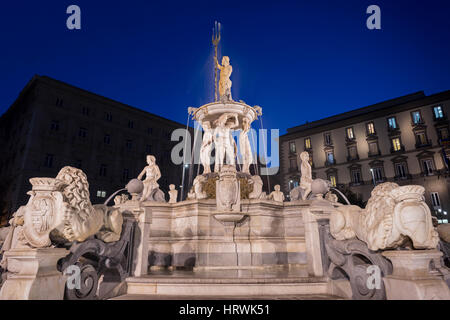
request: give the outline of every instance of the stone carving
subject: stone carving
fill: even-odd
[[[205,121],[201,123],[204,131],[203,139],[200,151],[200,160],[203,167],[203,174],[206,174],[211,172],[210,163],[210,154],[212,149],[213,137],[213,130],[211,129],[211,125],[209,121]]]
[[[232,99],[231,90],[232,82],[230,78],[232,71],[232,67],[230,64],[230,60],[228,56],[224,56],[222,59],[222,65],[218,64],[217,58],[215,58],[215,62],[216,66],[220,71],[219,86],[219,90],[220,100],[223,101],[231,101]]]
[[[161,175],[159,167],[156,164],[156,160],[154,156],[148,154],[147,159],[148,164],[139,175],[137,179],[141,180],[145,174],[145,178],[143,182],[144,187],[140,199],[141,202],[146,201],[165,202],[165,196],[163,192],[159,188],[159,184],[156,182],[160,179]]]
[[[124,203],[129,200],[129,196],[126,194],[122,194],[120,195],[116,195],[118,196],[114,197],[114,203],[116,206]]]
[[[193,186],[191,190],[188,194],[188,199],[195,199],[199,200],[208,198],[207,197],[207,193],[203,190],[204,184],[205,182],[206,184],[206,177],[202,175],[198,175],[194,180],[193,182]]]
[[[278,202],[282,202],[285,200],[285,196],[284,196],[283,192],[280,191],[280,185],[275,185],[274,190],[269,196],[269,200],[272,200]]]
[[[300,200],[306,200],[311,192],[312,188],[312,183],[313,183],[311,166],[309,162],[309,153],[305,151],[297,155],[300,165],[301,176],[300,183],[301,184],[290,191],[290,201]]]
[[[235,165],[236,151],[236,145],[234,140],[231,134],[231,129],[235,128],[239,126],[239,122],[237,113],[223,113],[215,122],[216,127],[214,131],[214,138],[216,153],[215,166],[214,171],[219,172],[225,162],[230,165]]]
[[[336,203],[338,202],[338,198],[337,195],[332,192],[327,192],[325,196],[325,199],[331,202]]]
[[[240,212],[240,184],[237,178],[237,174],[235,166],[231,165],[224,165],[221,170],[219,176],[219,180],[216,181],[216,197],[217,211],[222,212]]]
[[[306,200],[307,197],[311,191],[311,185],[313,181],[312,176],[311,166],[309,162],[309,153],[305,151],[301,153],[300,153],[299,157],[301,161],[301,172],[300,187],[303,189],[302,200]]]
[[[260,176],[256,175],[255,175],[250,178],[249,180],[249,184],[250,182],[253,186],[253,189],[251,193],[249,195],[249,199],[264,199],[267,197],[266,193],[262,191],[263,186],[263,182]]]
[[[169,187],[170,190],[169,193],[170,198],[169,203],[176,203],[177,201],[178,192],[175,188],[175,186],[174,184],[170,184]]]
[[[382,279],[380,279],[380,287],[368,288],[367,283],[368,279],[371,274],[368,270],[369,266],[379,266],[380,274],[382,278],[392,273],[392,266],[389,261],[380,254],[369,250],[367,246],[363,241],[356,239],[341,241],[336,240],[330,235],[329,224],[320,226],[320,233],[323,234],[321,241],[324,243],[325,251],[325,255],[323,255],[323,261],[325,270],[330,278],[334,280],[341,279],[349,279],[352,292],[352,299],[357,300],[382,300],[386,299],[386,291]]]
[[[239,138],[240,151],[242,158],[243,162],[242,171],[244,173],[250,173],[250,165],[253,164],[253,156],[248,134],[251,128],[251,124],[247,117],[242,119],[243,123],[242,124],[243,128],[241,131]]]
[[[8,250],[18,247],[44,248],[56,244],[70,243],[76,241],[81,242],[94,235],[99,239],[106,242],[113,242],[119,240],[122,227],[123,219],[122,215],[118,210],[102,205],[92,205],[89,198],[89,186],[86,175],[79,169],[71,167],[63,167],[55,178],[31,178],[32,190],[28,192],[30,198],[26,206],[22,206],[15,214],[11,222],[12,227],[2,250]]]
[[[330,229],[332,236],[338,240],[352,239],[356,237],[366,243],[371,250],[385,250],[410,245],[416,249],[436,249],[439,239],[437,232],[433,229],[430,210],[424,200],[423,194],[425,190],[422,186],[410,185],[401,187],[394,183],[388,183],[379,184],[373,191],[365,209],[349,205],[337,207],[337,212],[332,214],[330,220]]]

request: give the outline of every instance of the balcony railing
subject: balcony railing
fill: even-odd
[[[354,156],[347,156],[347,162],[356,161],[357,161],[361,158],[358,157],[360,156],[358,155]]]
[[[432,141],[428,139],[427,141],[423,142],[417,141],[415,145],[416,149],[421,148],[427,147],[431,147],[432,145]]]
[[[400,153],[405,152],[405,147],[402,145],[399,150],[395,150],[393,149],[395,148],[391,147],[390,152],[393,153]]]
[[[381,155],[381,151],[379,150],[376,152],[371,152],[369,151],[368,153],[368,157],[377,157]]]
[[[336,160],[335,159],[331,160],[331,161],[327,159],[325,162],[325,166],[331,166],[336,164]]]

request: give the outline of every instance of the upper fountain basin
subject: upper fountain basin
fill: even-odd
[[[255,120],[262,115],[262,108],[258,106],[253,107],[241,102],[229,101],[227,102],[215,102],[204,105],[198,108],[189,108],[188,111],[192,115],[193,119],[199,122],[209,121],[213,129],[216,126],[214,122],[222,115],[226,113],[237,113],[239,122],[239,127],[234,129],[242,129],[242,119],[247,118],[251,124]]]

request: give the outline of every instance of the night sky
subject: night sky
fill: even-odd
[[[214,21],[218,19],[223,25],[221,53],[230,56],[234,71],[232,75],[234,100],[242,100],[251,105],[263,106],[265,128],[279,128],[283,134],[287,128],[325,117],[421,90],[430,94],[450,89],[450,0],[410,1],[399,0],[291,1],[106,1],[92,0],[42,1],[2,1],[0,8],[0,115],[7,109],[34,74],[46,75],[90,91],[186,124],[188,106],[196,107],[213,100],[213,49],[211,43],[211,32]],[[82,14],[82,30],[73,31],[66,29],[66,8],[72,4],[80,5]],[[366,9],[371,3],[381,6],[382,30],[367,30],[366,25]]]

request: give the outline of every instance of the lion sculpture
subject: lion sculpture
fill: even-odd
[[[30,247],[39,248],[48,247],[54,244],[63,244],[75,242],[82,242],[93,236],[105,242],[114,242],[120,239],[123,221],[122,213],[114,208],[109,208],[105,205],[92,205],[89,196],[89,186],[86,175],[79,169],[71,167],[63,167],[55,178],[31,178],[32,190],[28,192],[30,198],[26,206],[21,206],[10,221],[11,227],[1,251],[5,251],[15,247]]]
[[[400,186],[394,183],[386,182],[375,187],[365,209],[352,205],[339,206],[336,212],[330,216],[330,232],[335,239],[342,240],[357,238],[367,243],[369,249],[373,251],[391,249],[409,245],[416,249],[433,249],[437,247],[439,237],[432,224],[431,212],[424,200],[424,193],[425,189],[421,186],[415,185]]]

